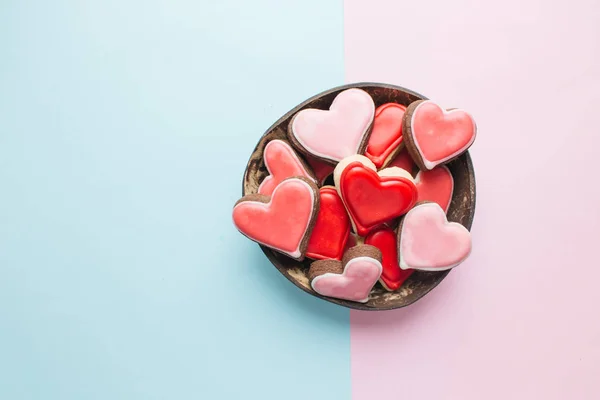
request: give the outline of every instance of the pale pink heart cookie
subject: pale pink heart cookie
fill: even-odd
[[[313,290],[323,296],[365,303],[369,300],[369,293],[382,274],[381,253],[376,247],[368,245],[358,245],[346,251],[342,261],[328,259],[316,261],[312,263],[308,273],[310,284]]]
[[[272,196],[253,194],[242,197],[235,205],[233,211],[233,221],[238,230],[250,239],[300,261],[304,258],[307,246],[319,208],[319,192],[315,183],[303,177],[294,177],[282,181],[274,190]]]
[[[446,212],[448,211],[452,198],[454,186],[454,180],[450,171],[447,167],[442,165],[429,171],[425,170],[418,173],[415,179],[415,183],[417,188],[418,196],[417,202],[429,201],[437,203]]]
[[[361,89],[352,88],[343,91],[336,96],[331,105],[329,110],[305,109],[298,112],[291,121],[288,130],[288,136],[293,145],[303,152],[330,163],[334,164],[351,155],[364,153],[372,126],[375,112],[375,106],[373,100],[369,94]]]
[[[464,261],[469,255],[471,251],[471,239],[470,232],[463,226],[457,223],[447,221],[445,211],[436,203],[428,202],[418,204],[406,214],[400,224],[398,231],[398,241],[399,264],[402,269],[413,269],[429,271],[442,271],[455,267]]]
[[[296,176],[302,176],[315,181],[312,173],[309,168],[299,157],[289,144],[281,140],[272,140],[264,147],[263,157],[265,165],[270,175],[263,180],[258,189],[258,194],[271,195],[276,186],[285,179]]]
[[[429,100],[420,100],[410,104],[404,116],[403,123],[403,133],[406,146],[417,165],[423,170],[430,170],[441,164],[449,162],[462,154],[471,146],[475,139],[477,131],[476,123],[471,115],[460,109],[445,110],[435,103]]]

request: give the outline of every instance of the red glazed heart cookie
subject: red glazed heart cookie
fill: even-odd
[[[372,288],[378,280],[382,272],[381,253],[377,248],[367,245],[360,245],[350,249],[344,254],[343,261],[333,260],[320,260],[312,263],[308,273],[310,284],[313,290],[323,296],[365,303],[369,300],[369,294]]]
[[[409,152],[404,148],[394,158],[389,165],[389,167],[397,167],[405,170],[412,174],[412,173],[416,166]]]
[[[379,169],[387,165],[402,148],[402,122],[406,107],[403,105],[395,103],[387,103],[380,106],[376,109],[373,126],[365,154],[375,165]]]
[[[440,271],[452,268],[460,264],[469,256],[471,249],[471,239],[470,232],[463,226],[457,223],[447,221],[445,213],[439,205],[435,203],[428,202],[419,204],[409,211],[401,221],[398,231],[399,264],[402,269],[415,269],[429,271]]]
[[[319,207],[319,201],[318,190],[314,182],[302,177],[295,177],[284,180],[274,190],[272,196],[253,194],[242,197],[235,205],[233,211],[233,222],[239,231],[252,240],[298,260],[303,260],[309,239]]]
[[[341,260],[350,232],[350,222],[343,203],[335,188],[331,186],[325,186],[320,189],[320,206],[316,221],[307,247],[306,256],[315,259],[334,259]]]
[[[398,168],[388,168],[378,172],[372,162],[364,156],[357,155],[347,158],[338,165],[334,172],[334,178],[337,190],[345,205],[357,234],[364,237],[373,229],[404,214],[415,204],[417,197],[417,190],[411,175],[407,172]]]
[[[441,164],[446,163],[459,156],[467,150],[475,140],[477,130],[475,122],[471,115],[460,109],[445,110],[435,103],[429,100],[420,100],[410,104],[405,114],[403,124],[404,140],[408,149],[417,165],[423,170],[430,170]]]
[[[299,150],[322,160],[333,164],[348,156],[363,153],[366,146],[374,116],[375,108],[373,100],[369,94],[360,89],[352,88],[343,91],[336,96],[331,105],[329,110],[307,109],[301,110],[292,118],[288,130],[289,139]]]
[[[380,279],[380,283],[389,291],[394,291],[401,287],[404,282],[413,272],[413,270],[405,270],[401,269],[398,263],[397,240],[397,235],[390,227],[381,227],[370,233],[365,239],[365,244],[371,245],[376,247],[382,252],[382,264],[383,270]]]
[[[307,162],[310,166],[318,183],[323,186],[324,181],[332,174],[335,167],[330,164],[310,156],[307,156]]]
[[[415,178],[415,182],[418,192],[418,198],[417,202],[429,201],[437,203],[446,212],[448,211],[452,198],[454,186],[454,180],[450,171],[446,166],[440,166],[428,171],[420,171]]]
[[[313,174],[308,166],[302,161],[289,144],[281,140],[271,140],[265,147],[263,154],[264,162],[269,174],[262,182],[258,189],[258,194],[271,195],[276,186],[285,179],[296,176],[302,176],[314,181]]]

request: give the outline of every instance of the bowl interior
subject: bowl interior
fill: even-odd
[[[307,273],[312,260],[306,259],[302,262],[298,262],[261,245],[262,250],[274,266],[290,281],[305,292],[333,303],[354,309],[367,310],[386,310],[404,307],[413,303],[429,292],[443,280],[450,271],[436,272],[415,271],[398,291],[389,292],[378,284],[373,288],[368,303],[359,303],[320,296],[310,288]],[[408,106],[411,102],[427,98],[416,93],[400,87],[386,84],[370,83],[358,83],[339,87],[326,91],[307,100],[288,112],[273,125],[267,131],[260,139],[253,152],[246,168],[243,180],[243,195],[256,193],[259,185],[268,174],[263,159],[263,149],[268,142],[274,139],[286,139],[287,127],[294,114],[305,108],[328,109],[335,96],[343,90],[353,87],[361,88],[372,96],[377,107],[390,101]],[[475,178],[471,160],[468,152],[447,165],[454,178],[454,193],[448,213],[448,220],[460,223],[470,230],[472,224],[475,207]]]

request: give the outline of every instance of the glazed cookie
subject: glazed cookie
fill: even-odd
[[[364,243],[370,245],[377,247],[382,252],[382,264],[383,270],[379,281],[386,290],[393,291],[399,289],[406,280],[414,271],[410,269],[406,270],[401,269],[398,262],[397,235],[390,227],[380,227],[370,233],[365,239]]]
[[[400,223],[398,230],[398,242],[399,264],[402,269],[413,269],[429,271],[442,271],[455,267],[461,263],[469,256],[471,249],[471,239],[470,232],[463,226],[457,223],[447,221],[445,212],[438,204],[431,202],[427,202],[418,204],[406,214]]]
[[[416,166],[406,147],[404,147],[395,157],[388,166],[391,167],[396,167],[401,168],[411,173],[414,171]]]
[[[415,183],[418,191],[418,198],[417,202],[429,201],[437,203],[446,213],[451,203],[454,187],[454,180],[450,171],[446,166],[442,165],[429,171],[425,170],[418,173],[415,179]]]
[[[387,103],[378,107],[375,112],[373,126],[366,150],[365,154],[375,165],[379,169],[387,166],[390,162],[403,147],[402,135],[403,117],[406,110],[406,106],[395,103]]]
[[[420,100],[410,104],[404,116],[403,125],[403,139],[412,157],[421,170],[430,170],[441,164],[447,163],[464,153],[474,142],[477,132],[477,128],[473,117],[465,111],[457,109],[445,110],[430,100]]]
[[[381,253],[376,247],[367,245],[359,245],[350,249],[345,253],[341,262],[337,260],[320,260],[312,263],[308,273],[310,284],[313,290],[323,296],[365,303],[369,300],[370,291],[378,280],[382,272]]]
[[[334,164],[351,155],[363,153],[366,147],[374,118],[375,108],[373,100],[368,93],[360,89],[352,88],[343,91],[336,96],[331,105],[329,110],[305,109],[298,112],[291,120],[288,130],[288,137],[294,146],[304,153],[329,163]]]
[[[417,197],[417,190],[412,177],[407,171],[395,167],[387,168],[377,172],[373,163],[366,156],[356,155],[347,158],[340,162],[334,171],[334,179],[336,188],[345,205],[356,233],[360,236],[365,236],[373,229],[404,214],[415,204]]]
[[[299,261],[303,260],[319,207],[319,193],[315,183],[303,177],[294,177],[283,180],[274,190],[272,196],[253,194],[242,197],[235,205],[233,209],[233,221],[238,230],[250,239]]]
[[[350,232],[350,222],[343,203],[334,186],[325,186],[320,189],[320,205],[314,228],[309,241],[306,253],[307,257],[315,259],[334,259],[341,260]]]
[[[319,185],[323,185],[326,179],[332,174],[335,167],[330,164],[315,158],[311,156],[307,156],[306,160],[310,167],[311,167],[315,177]]]
[[[289,144],[284,141],[276,139],[271,141],[265,146],[263,154],[264,162],[269,174],[262,182],[258,189],[258,194],[271,195],[277,185],[287,178],[297,176],[302,176],[314,181],[316,181],[310,167],[305,164],[296,153]]]

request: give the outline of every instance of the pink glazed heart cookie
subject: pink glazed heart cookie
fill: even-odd
[[[418,194],[418,198],[417,202],[429,201],[437,203],[446,212],[447,212],[451,202],[454,188],[454,179],[449,169],[445,166],[440,166],[428,171],[420,171],[415,178],[415,183],[417,187]]]
[[[272,140],[264,147],[263,157],[265,165],[270,175],[263,180],[258,189],[258,194],[271,195],[276,186],[285,179],[296,176],[302,176],[314,181],[313,173],[307,165],[302,161],[289,144],[281,140]]]
[[[449,162],[462,154],[471,146],[475,139],[477,131],[475,122],[471,115],[460,109],[445,110],[435,103],[429,100],[420,100],[410,104],[404,116],[403,123],[403,135],[406,147],[421,170],[430,170],[441,164]]]
[[[235,205],[233,211],[233,221],[238,230],[250,239],[299,261],[303,260],[319,207],[319,191],[314,182],[302,177],[294,177],[282,181],[274,190],[272,196],[253,194],[242,197]]]
[[[308,273],[310,284],[313,290],[323,296],[365,303],[369,300],[369,293],[382,274],[381,253],[376,247],[368,245],[358,245],[346,251],[341,262],[336,260],[320,260],[312,263]]]
[[[469,255],[471,251],[471,239],[470,232],[463,226],[457,223],[447,221],[445,212],[438,204],[430,202],[418,204],[405,215],[398,229],[398,241],[399,264],[402,269],[414,269],[428,271],[442,271],[455,267],[464,261]]]
[[[360,89],[352,88],[343,91],[336,96],[331,105],[329,110],[309,109],[300,110],[292,119],[288,129],[288,136],[293,145],[305,154],[315,157],[329,163],[334,164],[349,156],[356,154],[362,154],[366,148],[374,117],[375,107],[373,100],[368,93]]]

